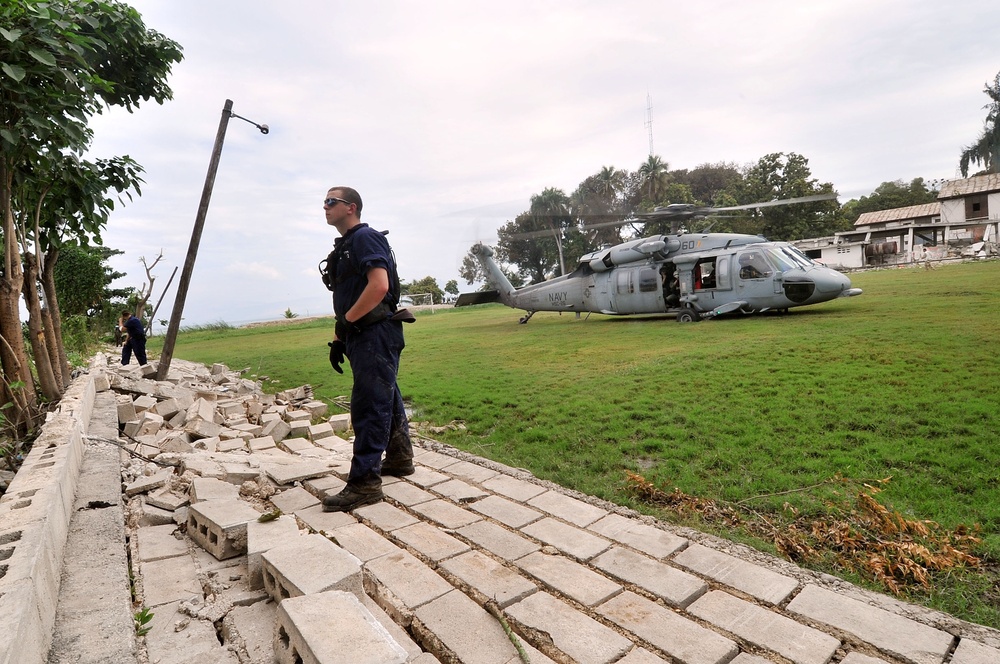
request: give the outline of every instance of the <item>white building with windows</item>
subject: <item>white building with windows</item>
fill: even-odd
[[[942,185],[937,202],[861,214],[853,230],[837,233],[832,237],[801,240],[793,243],[808,256],[831,267],[846,269],[910,264],[924,259],[924,249],[932,260],[942,260],[948,258],[997,256],[1000,235],[1000,174],[987,174],[970,178],[947,181]]]

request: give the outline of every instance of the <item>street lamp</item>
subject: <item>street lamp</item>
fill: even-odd
[[[213,189],[229,119],[234,116],[254,125],[263,134],[268,134],[270,128],[265,124],[258,124],[232,112],[233,101],[227,99],[224,105],[215,143],[190,243],[168,327],[167,334],[159,362],[156,379],[161,381],[167,378],[177,334],[182,316],[185,301]]]

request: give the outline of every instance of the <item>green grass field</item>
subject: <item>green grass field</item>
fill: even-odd
[[[979,623],[1000,627],[1000,533],[1000,424],[997,401],[1000,388],[996,335],[1000,327],[1000,261],[945,265],[934,271],[899,269],[853,274],[852,282],[866,291],[862,296],[796,310],[786,315],[727,318],[682,325],[666,317],[589,317],[539,313],[526,325],[516,324],[520,313],[497,305],[423,313],[407,332],[399,384],[416,420],[440,425],[462,419],[468,430],[446,432],[435,437],[467,451],[533,472],[539,477],[673,521],[696,526],[773,551],[773,544],[747,531],[646,504],[627,486],[626,471],[636,472],[663,489],[742,507],[773,521],[793,512],[808,518],[829,514],[849,487],[889,478],[878,500],[908,519],[930,520],[949,530],[980,526],[982,567],[933,574],[931,589],[909,588],[905,597]],[[326,361],[332,318],[252,328],[182,332],[174,356],[209,364],[217,362],[267,378],[267,392],[308,383],[326,400],[350,393],[351,376],[334,374]],[[811,565],[884,591],[865,573],[822,561]]]

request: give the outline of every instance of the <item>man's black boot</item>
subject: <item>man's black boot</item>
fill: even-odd
[[[406,460],[392,461],[387,461],[382,465],[381,472],[381,476],[390,476],[401,477],[411,475],[415,472],[415,467],[411,459]]]
[[[324,512],[339,512],[350,511],[360,507],[373,504],[385,500],[380,484],[369,487],[353,486],[349,484],[338,494],[324,497],[322,503]]]

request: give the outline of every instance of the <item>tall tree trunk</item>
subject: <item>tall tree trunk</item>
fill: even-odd
[[[5,415],[14,425],[16,431],[21,434],[27,431],[36,404],[35,385],[24,343],[19,310],[20,293],[23,283],[23,273],[19,258],[20,254],[15,231],[11,199],[12,175],[0,158],[0,204],[2,208],[2,240],[4,244],[4,269],[0,284],[0,362],[7,391],[7,396],[14,405]],[[19,388],[12,387],[14,383],[21,383]]]
[[[44,396],[52,402],[62,397],[62,389],[54,373],[43,327],[43,319],[37,285],[38,269],[36,257],[30,252],[25,254],[24,265],[24,282],[26,286],[23,290],[24,300],[29,313],[28,324],[30,341],[39,380],[39,385]]]
[[[54,352],[57,358],[53,363],[58,370],[57,375],[64,390],[70,382],[71,372],[61,328],[61,316],[55,284],[55,273],[54,268],[59,256],[59,249],[53,246],[46,252],[44,265],[41,277],[41,281],[46,305],[44,312],[47,316],[46,329],[50,352]]]

